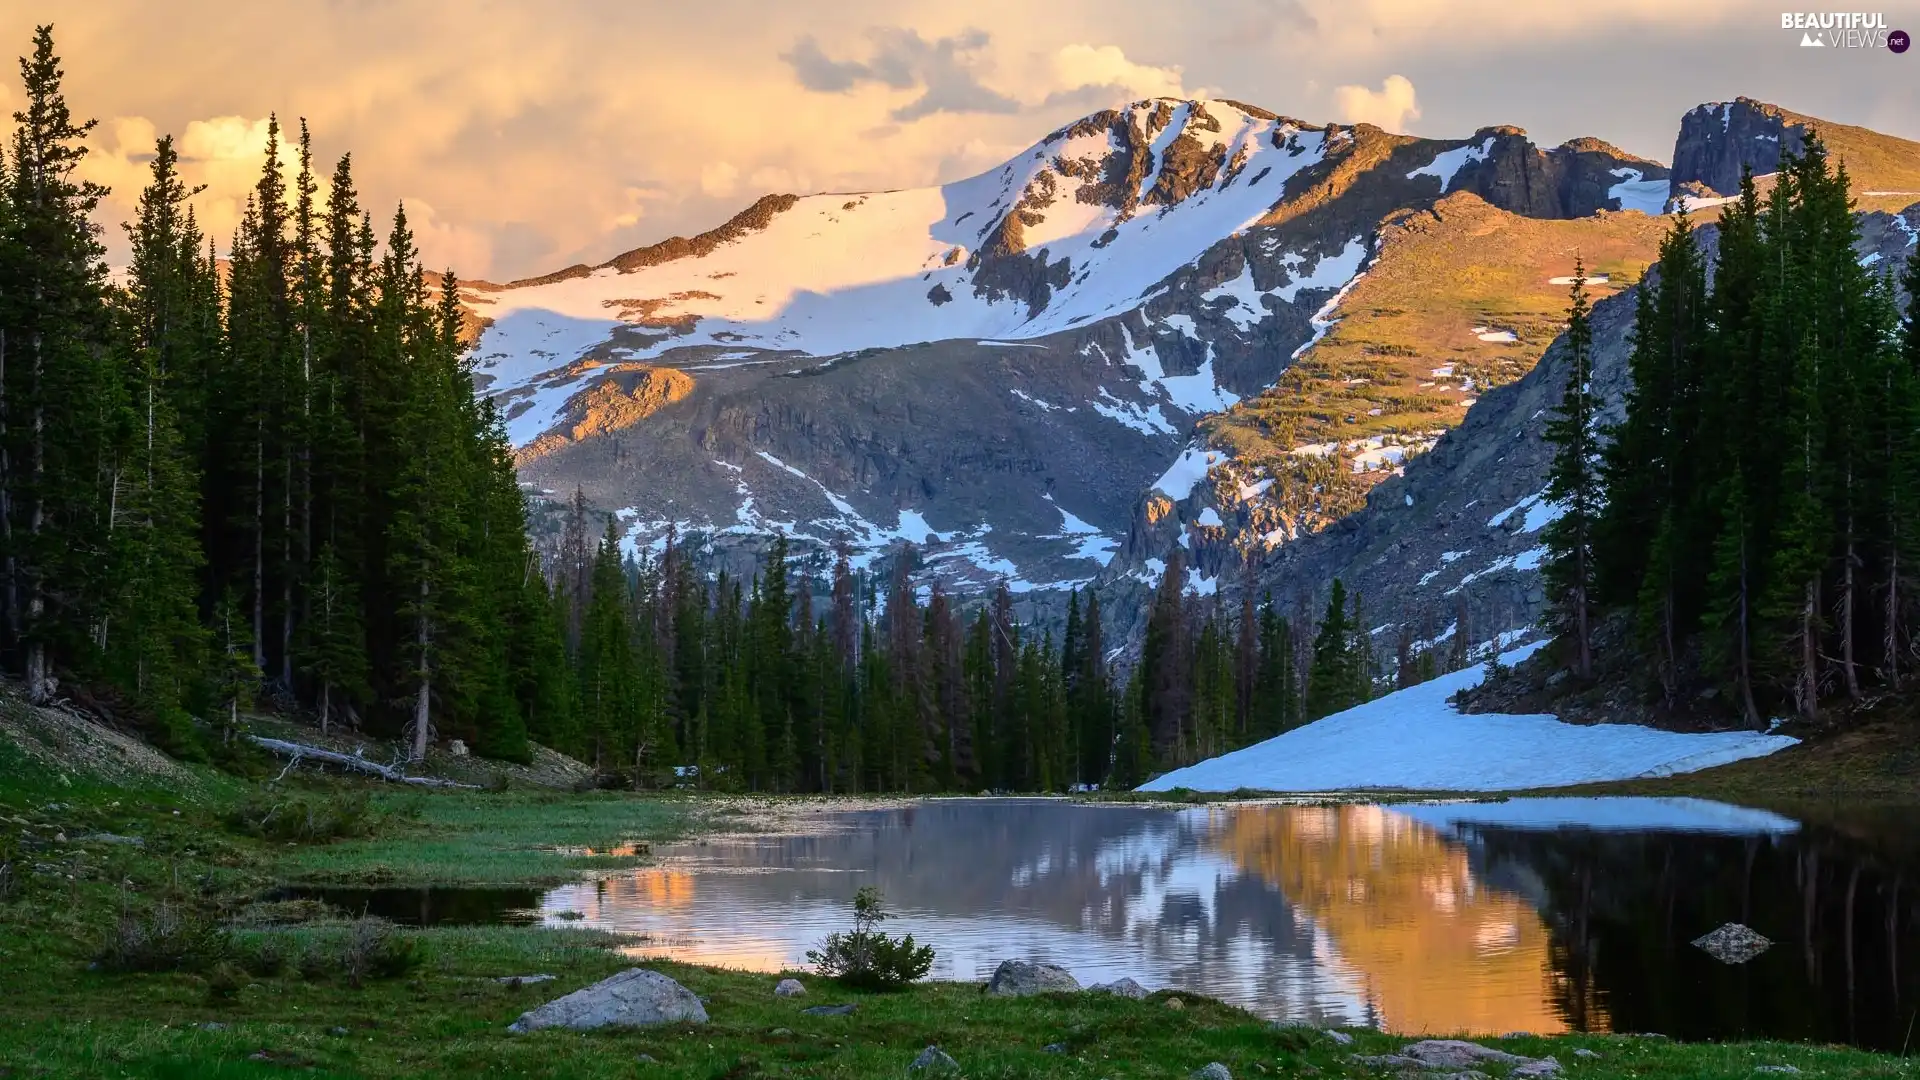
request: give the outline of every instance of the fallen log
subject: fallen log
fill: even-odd
[[[289,768],[307,759],[378,776],[387,781],[421,786],[476,789],[480,786],[438,778],[406,775],[398,769],[356,756],[309,745],[255,735],[246,735],[247,740],[268,751],[291,759]]]

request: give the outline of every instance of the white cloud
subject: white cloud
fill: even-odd
[[[1418,120],[1421,115],[1413,83],[1401,74],[1387,76],[1378,92],[1359,85],[1342,85],[1335,89],[1335,101],[1341,119],[1355,123],[1371,123],[1389,131],[1403,132],[1408,122]]]
[[[707,195],[718,198],[731,196],[737,191],[740,172],[737,167],[726,161],[715,161],[702,166],[699,177],[700,190]]]
[[[1061,96],[1083,92],[1092,89],[1115,89],[1123,99],[1165,96],[1175,97],[1186,96],[1180,65],[1156,66],[1137,63],[1129,59],[1119,47],[1111,45],[1098,46],[1076,43],[1061,47],[1051,57],[1054,85],[1049,88],[1049,97],[1056,100]]]

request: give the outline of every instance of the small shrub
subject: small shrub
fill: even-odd
[[[272,841],[302,844],[325,844],[340,839],[366,836],[373,832],[377,821],[365,791],[352,791],[341,795],[323,797],[264,792],[245,799],[227,813],[226,822],[234,831]]]
[[[206,977],[208,997],[212,1001],[230,1001],[237,997],[247,981],[246,973],[230,963],[219,963]]]
[[[361,918],[349,926],[338,953],[339,969],[353,986],[360,987],[367,980],[396,978],[409,974],[422,966],[426,958],[417,939],[397,931],[391,923],[375,918]]]
[[[243,937],[230,937],[227,944],[229,956],[246,971],[254,976],[266,978],[279,976],[296,965],[298,945],[280,933],[265,933]]]
[[[221,954],[221,941],[212,922],[194,913],[163,902],[149,913],[124,913],[98,957],[97,963],[104,970],[116,972],[158,972],[200,969]]]
[[[904,986],[925,976],[934,961],[934,949],[916,945],[910,934],[895,940],[876,928],[886,918],[879,891],[871,886],[857,890],[854,902],[854,927],[851,932],[830,934],[818,949],[808,951],[807,958],[822,976],[834,978],[846,985],[869,989],[892,989]]]

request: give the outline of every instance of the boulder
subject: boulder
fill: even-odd
[[[1037,994],[1061,992],[1069,993],[1081,991],[1080,983],[1065,969],[1057,965],[1037,961],[1005,960],[998,966],[985,990],[987,994],[995,996],[1025,996]]]
[[[1231,1074],[1225,1065],[1219,1062],[1212,1062],[1190,1074],[1191,1080],[1232,1080]]]
[[[1531,1063],[1532,1059],[1461,1040],[1429,1039],[1409,1044],[1401,1048],[1400,1055],[1413,1060],[1430,1069],[1451,1068],[1470,1068],[1485,1063],[1509,1066],[1521,1066]]]
[[[1142,999],[1150,995],[1150,991],[1129,976],[1109,982],[1098,984],[1088,988],[1090,992],[1108,993],[1133,999]]]
[[[1772,946],[1771,940],[1742,924],[1730,922],[1713,931],[1694,940],[1692,944],[1725,964],[1733,965],[1744,963],[1756,957]]]
[[[508,1029],[515,1033],[525,1033],[551,1027],[586,1030],[610,1026],[642,1026],[683,1022],[704,1024],[709,1018],[699,998],[676,981],[655,971],[634,968],[559,998],[522,1015]]]
[[[961,1071],[958,1062],[936,1046],[928,1046],[919,1054],[909,1066],[909,1073],[924,1073],[932,1075],[957,1075]]]
[[[793,997],[804,996],[807,992],[805,987],[798,979],[786,978],[779,981],[774,990],[774,994],[779,997]]]

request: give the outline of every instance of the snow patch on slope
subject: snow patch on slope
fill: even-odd
[[[1361,789],[1492,791],[1549,787],[1688,772],[1776,752],[1796,744],[1792,738],[1743,732],[1683,734],[1627,725],[1569,725],[1547,715],[1461,714],[1447,702],[1453,694],[1479,684],[1486,671],[1482,664],[1377,699],[1255,745],[1159,776],[1139,789],[1318,791]],[[1539,643],[1506,653],[1502,662],[1518,663],[1540,647]]]
[[[1489,136],[1482,144],[1475,146],[1471,144],[1440,153],[1428,165],[1407,173],[1406,178],[1411,180],[1421,176],[1433,176],[1440,180],[1440,192],[1445,195],[1459,171],[1469,164],[1485,160],[1490,154],[1495,140]]]

